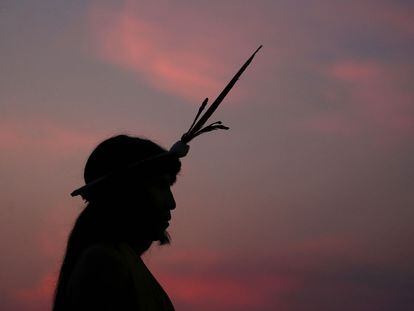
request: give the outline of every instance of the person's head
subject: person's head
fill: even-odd
[[[169,243],[169,236],[165,230],[171,217],[170,211],[175,208],[175,202],[170,187],[175,181],[181,165],[179,159],[171,156],[154,158],[154,156],[167,153],[165,149],[149,140],[123,135],[119,135],[108,139],[99,144],[88,158],[84,172],[85,183],[89,183],[99,178],[111,174],[110,178],[90,190],[85,197],[90,205],[108,215],[112,222],[111,227],[115,229],[119,237],[133,241],[139,240],[158,241],[162,244]],[[130,165],[142,161],[139,165],[131,167]]]

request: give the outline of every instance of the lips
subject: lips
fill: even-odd
[[[161,223],[169,224],[169,222],[171,219],[171,215],[167,215],[169,216],[163,217],[161,221],[163,222]]]
[[[171,219],[171,214],[164,214],[164,215],[160,217],[158,221],[159,225],[165,228],[169,226],[169,222]]]

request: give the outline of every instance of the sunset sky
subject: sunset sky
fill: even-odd
[[[71,0],[1,0],[0,8],[0,309],[6,311],[37,311],[50,309],[55,281],[65,249],[66,238],[84,203],[80,198],[72,198],[68,193],[83,184],[83,168],[88,155],[99,142],[115,134],[124,133],[149,138],[168,148],[187,130],[202,100],[207,97],[213,100],[251,53],[262,43],[263,48],[211,120],[221,120],[231,129],[201,136],[191,143],[190,155],[184,159],[182,171],[173,189],[177,204],[170,227],[172,245],[163,247],[153,246],[144,258],[179,311],[314,311],[408,311],[414,309],[414,1],[398,0],[195,1]]]

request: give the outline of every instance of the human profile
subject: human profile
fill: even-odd
[[[175,209],[176,204],[170,188],[175,181],[181,166],[178,157],[166,154],[166,150],[149,140],[123,135],[119,135],[108,139],[99,144],[89,157],[84,170],[84,179],[87,184],[112,172],[118,172],[109,179],[84,195],[87,205],[78,217],[70,234],[56,289],[53,311],[70,310],[174,310],[171,300],[141,259],[141,256],[155,241],[162,245],[170,243],[170,238],[166,230],[171,219],[171,211]],[[143,164],[131,169],[131,164],[142,161]]]

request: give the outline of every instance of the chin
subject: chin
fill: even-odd
[[[170,244],[171,240],[169,233],[165,230],[160,234],[159,234],[158,238],[155,240],[159,242],[159,245],[163,245]]]

